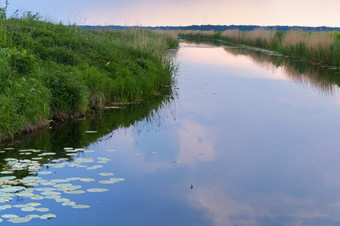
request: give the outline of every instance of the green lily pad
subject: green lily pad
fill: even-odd
[[[90,208],[90,206],[88,205],[75,205],[71,207],[74,208],[79,209]]]
[[[4,214],[0,216],[3,218],[9,219],[12,218],[16,218],[19,216],[12,214]]]
[[[86,133],[91,134],[97,133],[97,131],[86,131]]]
[[[36,208],[36,211],[43,212],[47,212],[50,210],[47,208]]]
[[[31,207],[25,207],[20,209],[22,210],[20,211],[29,212],[33,211],[37,208]]]
[[[80,181],[85,182],[94,182],[95,180],[96,179],[88,178],[81,178]]]
[[[52,214],[46,214],[41,216],[40,215],[40,219],[51,219],[56,218],[56,215]]]
[[[93,170],[104,167],[101,165],[95,165],[91,167],[86,168],[88,169],[86,170]]]
[[[52,174],[55,172],[47,171],[40,171],[39,174],[44,175]]]
[[[104,192],[108,191],[108,189],[100,188],[93,188],[91,189],[87,189],[87,192]]]
[[[114,174],[113,173],[103,172],[98,174],[101,176],[113,176]]]
[[[29,217],[14,217],[16,218],[12,218],[8,220],[9,222],[16,223],[23,223],[28,222],[33,218]]]
[[[82,190],[75,190],[73,191],[64,191],[64,193],[71,194],[83,194],[86,192]]]
[[[2,150],[15,150],[15,148],[5,148]]]
[[[41,203],[27,203],[26,205],[34,207],[42,205]]]

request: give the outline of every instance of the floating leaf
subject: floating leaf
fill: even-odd
[[[46,214],[41,216],[40,215],[40,219],[51,219],[56,217],[56,215],[52,214]]]
[[[74,191],[64,191],[65,193],[70,194],[83,194],[86,192],[82,190],[76,190]]]
[[[52,174],[55,172],[47,171],[40,171],[39,174],[44,175]]]
[[[93,188],[91,189],[87,189],[87,192],[104,192],[108,191],[108,189],[98,188]]]
[[[101,165],[95,165],[91,167],[86,168],[88,169],[86,170],[93,170],[104,167]]]
[[[14,217],[16,218],[12,218],[8,220],[9,222],[16,223],[23,223],[28,222],[33,218],[29,217]]]
[[[32,219],[36,218],[40,218],[40,216],[35,214],[33,214],[25,216],[28,217]]]
[[[72,201],[67,201],[69,202],[63,202],[62,205],[65,206],[75,206],[76,204],[76,203]]]
[[[3,218],[9,219],[12,218],[16,218],[19,216],[12,214],[4,214],[0,216]]]
[[[20,209],[22,210],[20,211],[29,212],[33,211],[36,209],[33,207],[25,207]]]
[[[95,181],[95,179],[89,178],[81,178],[80,181],[85,182],[91,182]]]
[[[97,133],[97,131],[86,131],[86,133],[91,134]]]
[[[0,173],[3,174],[13,174],[15,172],[11,171],[1,171]]]
[[[42,205],[41,203],[27,203],[26,205],[34,207]]]
[[[81,209],[86,208],[90,208],[90,206],[88,205],[75,205],[71,208]]]
[[[36,211],[42,212],[46,212],[50,210],[47,208],[36,208]]]
[[[64,147],[64,150],[73,150],[73,148],[71,147]]]
[[[103,172],[98,174],[101,176],[113,176],[114,174],[113,173]]]
[[[109,180],[105,180],[99,181],[99,183],[104,184],[112,184],[122,181],[126,180],[122,178],[110,178]]]

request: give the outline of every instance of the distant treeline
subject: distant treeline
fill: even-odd
[[[95,30],[95,29],[124,30],[138,27],[141,28],[153,30],[192,30],[209,31],[213,30],[214,31],[219,31],[234,30],[236,29],[240,31],[251,31],[259,29],[265,30],[278,31],[298,30],[307,31],[340,31],[340,27],[328,27],[324,26],[318,27],[294,26],[269,26],[247,25],[202,25],[180,26],[159,26],[155,27],[145,26],[121,26],[117,25],[101,26],[93,26],[85,25],[80,27],[84,29]]]

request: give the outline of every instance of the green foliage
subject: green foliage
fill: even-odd
[[[24,122],[24,116],[19,114],[18,109],[19,109],[19,105],[18,101],[11,97],[6,96],[4,95],[0,95],[0,135],[3,136],[10,136],[14,134],[12,133],[18,132],[22,126]]]
[[[67,26],[40,21],[39,15],[30,12],[24,13],[21,18],[6,18],[6,8],[0,8],[0,15],[0,110],[1,118],[0,134],[12,135],[28,125],[33,125],[40,120],[47,119],[57,112],[69,116],[79,111],[84,112],[91,108],[102,107],[105,103],[116,102],[131,102],[149,97],[160,90],[162,86],[170,82],[172,78],[172,67],[167,67],[162,58],[167,50],[178,45],[178,40],[165,35],[139,30],[117,31],[95,31],[83,30],[74,26]]]
[[[48,87],[51,91],[52,98],[51,101],[51,105],[52,109],[56,109],[61,110],[65,112],[69,112],[73,110],[82,110],[86,109],[87,105],[87,87],[76,77],[71,74],[56,73],[51,76],[48,83]]]

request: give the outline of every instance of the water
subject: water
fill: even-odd
[[[339,70],[333,70],[291,60],[273,53],[233,46],[182,41],[178,50],[173,52],[179,65],[176,87],[164,90],[162,94],[146,102],[100,113],[86,119],[47,128],[32,135],[18,137],[15,141],[4,146],[15,148],[0,154],[0,165],[3,171],[9,171],[20,164],[5,158],[26,159],[31,166],[31,176],[26,168],[4,176],[15,176],[20,179],[38,175],[29,182],[16,181],[24,185],[17,193],[0,191],[0,198],[6,194],[11,193],[13,199],[1,206],[12,205],[1,211],[0,215],[13,214],[23,217],[32,214],[55,214],[55,218],[47,220],[33,218],[25,225],[287,225],[304,224],[311,225],[340,224],[340,142],[340,119]],[[32,203],[42,204],[33,208],[48,208],[48,212],[40,212],[35,209],[28,213],[13,205]],[[41,194],[41,188],[53,188],[58,194]],[[40,195],[41,200],[32,200],[23,193]],[[65,151],[64,147],[83,148],[75,152]],[[34,149],[42,152],[27,151],[28,155],[19,153],[23,149]],[[108,189],[99,193],[90,192],[92,188]],[[91,208],[77,209],[71,207],[78,204]],[[100,176],[103,172],[115,174],[112,176]],[[80,194],[68,194],[80,190],[85,192]],[[12,224],[3,217],[3,224]],[[60,198],[66,198],[76,203],[70,203]],[[45,152],[55,154],[38,156]],[[36,157],[43,159],[31,162]],[[75,156],[65,155],[77,152]],[[91,134],[85,131],[98,131]],[[52,172],[45,175],[42,171]],[[103,180],[110,184],[99,183]]]

